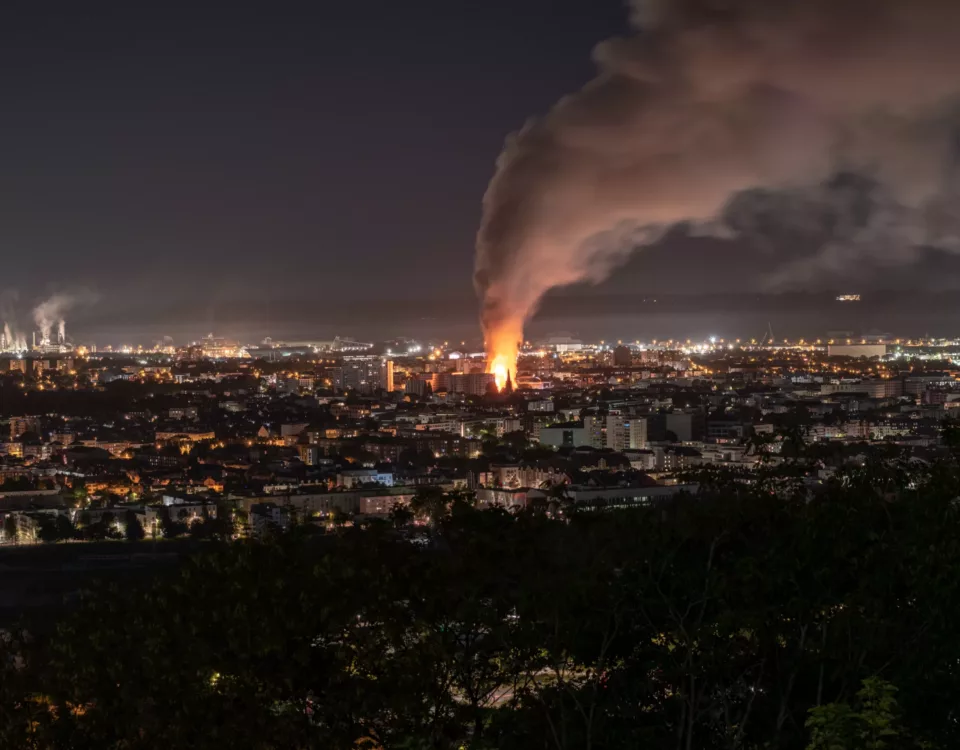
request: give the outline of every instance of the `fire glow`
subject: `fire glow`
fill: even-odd
[[[488,366],[487,370],[495,376],[495,383],[498,391],[503,391],[511,374],[516,372],[517,352],[516,344],[511,350],[508,346],[505,352],[504,348],[491,348],[488,354]]]
[[[486,349],[487,353],[487,371],[495,376],[495,382],[498,390],[503,390],[511,373],[515,374],[519,348],[519,344],[522,334],[522,322],[514,322],[510,324],[501,324],[487,327]]]
[[[502,391],[506,384],[509,370],[505,364],[498,362],[492,366],[492,372],[495,377],[495,382],[498,390]]]

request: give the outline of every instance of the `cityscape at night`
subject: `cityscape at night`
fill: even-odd
[[[97,4],[53,1],[0,9],[0,600],[0,750],[946,750],[960,746],[960,207],[960,1],[946,0],[523,0],[246,4],[187,2]]]

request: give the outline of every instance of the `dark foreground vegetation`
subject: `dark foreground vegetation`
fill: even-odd
[[[95,592],[51,629],[16,628],[4,634],[0,685],[0,747],[49,749],[378,748],[632,748],[667,749],[738,748],[842,750],[960,746],[960,471],[954,463],[911,468],[885,458],[838,476],[818,489],[717,477],[700,494],[657,507],[595,514],[477,511],[461,500],[437,505],[425,543],[412,541],[406,518],[320,537],[296,533],[269,541],[218,545],[160,579]]]

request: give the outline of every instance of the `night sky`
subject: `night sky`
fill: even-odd
[[[167,333],[179,340],[211,331],[248,338],[343,335],[479,335],[471,275],[481,199],[506,135],[593,77],[591,50],[600,40],[629,31],[620,0],[519,0],[238,4],[171,1],[162,3],[5,3],[0,10],[0,164],[1,307],[14,308],[25,331],[31,306],[52,291],[80,289],[99,297],[68,314],[68,328],[76,341],[152,341]],[[616,315],[628,307],[622,295],[754,290],[757,273],[783,262],[765,248],[683,235],[639,253],[605,285],[558,293],[610,298]],[[855,279],[822,279],[825,288],[927,285],[933,277],[942,288],[960,287],[957,261],[932,253],[911,269],[862,268]],[[533,330],[597,328],[577,325],[556,293],[549,296],[541,319],[562,310],[569,319],[537,323]],[[679,333],[663,322],[661,335]]]
[[[328,329],[370,331],[370,323],[404,310],[405,319],[418,320],[411,310],[425,301],[432,316],[448,301],[467,314],[475,307],[471,275],[481,198],[506,134],[592,75],[590,52],[596,41],[626,30],[625,14],[618,0],[505,0],[459,3],[442,0],[419,0],[415,3],[371,2],[250,4],[166,3],[12,3],[0,9],[0,150],[0,240],[3,250],[2,287],[18,290],[23,319],[34,301],[48,292],[80,285],[97,290],[100,301],[70,315],[76,337],[199,333],[207,328],[241,333],[247,325],[278,335]]]

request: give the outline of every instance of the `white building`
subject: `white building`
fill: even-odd
[[[539,439],[541,444],[555,447],[570,446],[575,447],[588,446],[598,448],[603,447],[603,432],[601,420],[595,417],[586,417],[580,422],[572,422],[557,424],[541,428]]]
[[[635,417],[620,415],[609,415],[606,419],[606,435],[605,442],[607,447],[617,451],[646,449],[648,444],[647,431],[647,420],[642,417]]]
[[[392,472],[379,472],[374,469],[358,469],[354,470],[344,470],[337,475],[337,484],[347,489],[373,483],[392,487],[394,484],[394,476]]]

